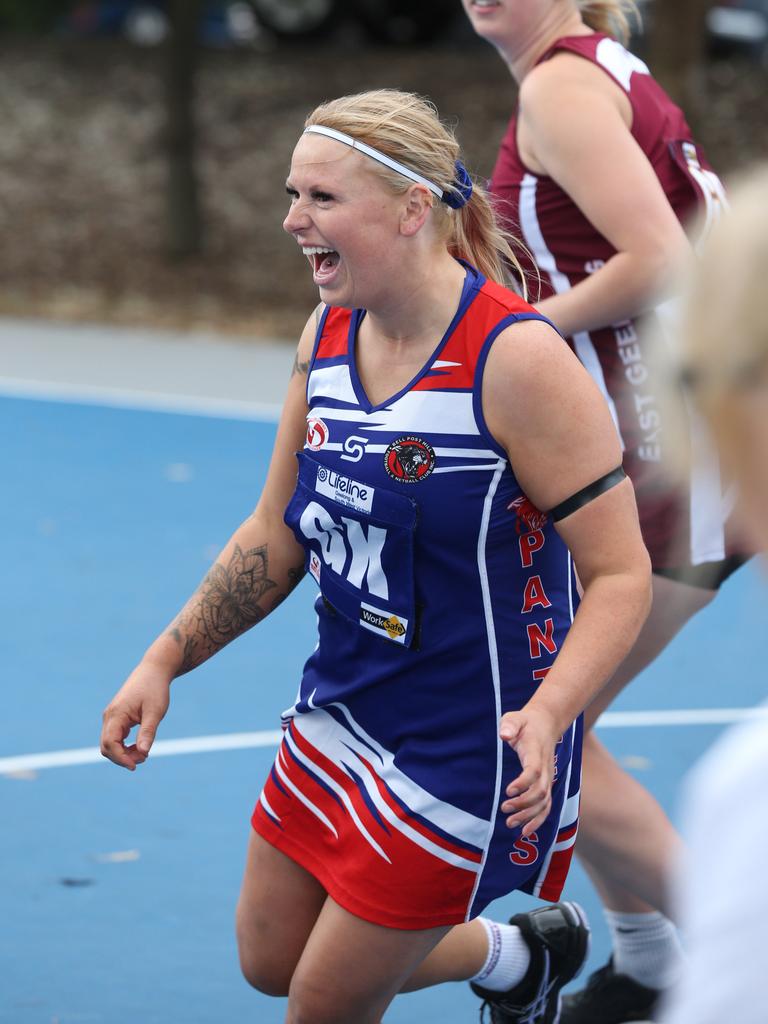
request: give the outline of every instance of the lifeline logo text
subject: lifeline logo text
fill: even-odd
[[[375,488],[358,482],[324,467],[319,467],[317,471],[316,486],[316,491],[336,501],[341,504],[360,512],[371,513]]]

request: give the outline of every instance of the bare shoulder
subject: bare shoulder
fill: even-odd
[[[533,68],[526,76],[520,86],[520,107],[529,116],[535,117],[539,110],[544,114],[583,106],[585,102],[609,102],[620,106],[629,102],[618,85],[600,68],[591,61],[573,53],[562,51]]]
[[[488,357],[482,383],[482,407],[486,424],[492,436],[506,450],[517,478],[530,498],[541,508],[548,508],[619,464],[621,460],[621,449],[608,407],[598,388],[563,338],[549,325],[541,321],[522,321],[508,327],[495,340]]]
[[[536,425],[549,427],[558,422],[577,422],[592,418],[595,409],[598,419],[602,418],[603,398],[593,381],[567,343],[552,326],[542,321],[532,320],[518,322],[505,329],[494,342],[488,357],[482,387],[484,415],[490,430],[505,446]]]
[[[612,148],[628,139],[633,117],[631,104],[627,95],[604,71],[591,62],[574,54],[564,52],[535,67],[523,81],[520,92],[520,123],[519,143],[525,159],[537,173],[550,175],[570,194],[580,181],[589,184],[596,173],[604,172],[615,155],[610,152]]]
[[[494,343],[488,357],[486,373],[487,387],[492,390],[501,387],[509,394],[509,388],[525,390],[541,381],[544,375],[579,372],[580,364],[561,335],[547,322],[535,319],[519,321],[504,329]]]

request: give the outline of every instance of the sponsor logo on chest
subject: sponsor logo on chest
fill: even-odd
[[[318,467],[315,486],[316,491],[334,500],[339,503],[357,511],[367,513],[371,512],[375,489],[369,485],[354,480],[326,467]]]

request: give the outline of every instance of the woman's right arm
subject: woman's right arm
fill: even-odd
[[[524,158],[536,172],[551,177],[567,194],[590,223],[617,250],[613,256],[571,288],[534,304],[567,336],[617,323],[645,313],[669,287],[669,280],[689,251],[689,243],[651,164],[630,131],[631,111],[627,98],[600,68],[577,56],[565,53],[536,67],[521,83],[519,139]]]
[[[306,432],[306,379],[316,328],[316,315],[310,317],[300,341],[281,416],[266,482],[254,512],[238,527],[193,595],[165,631],[154,641],[104,712],[101,742],[102,755],[131,771],[147,757],[159,723],[168,709],[171,681],[201,664],[272,611],[296,585],[304,574],[304,551],[282,519],[296,483],[296,451],[302,449]],[[140,725],[135,745],[124,744],[133,726]]]
[[[584,593],[565,639],[550,668],[520,710],[504,709],[499,736],[516,750],[523,770],[517,778],[509,781],[501,808],[509,827],[524,827],[523,836],[533,833],[549,812],[557,741],[610,678],[630,650],[650,609],[650,560],[642,540],[632,485],[626,477],[589,497],[590,486],[605,480],[621,463],[621,449],[609,410],[592,379],[562,338],[546,323],[527,321],[509,326],[498,336],[489,353],[483,380],[483,410],[490,433],[507,451],[511,467],[523,492],[538,509],[555,509],[578,494],[581,500],[558,516],[554,527],[569,549]]]

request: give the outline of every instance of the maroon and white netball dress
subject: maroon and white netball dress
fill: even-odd
[[[665,465],[669,455],[654,365],[643,337],[657,336],[657,326],[674,343],[669,307],[658,307],[643,320],[642,332],[634,319],[575,334],[569,341],[607,399],[624,447],[624,466],[636,489],[642,530],[656,571],[682,570],[710,564],[715,586],[741,559],[728,560],[720,569],[710,563],[720,563],[733,553],[727,549],[724,526],[727,510],[716,460],[701,426],[691,418],[693,469],[686,488],[674,489]],[[540,59],[539,64],[561,52],[568,51],[596,64],[626,93],[632,108],[632,134],[651,164],[676,215],[686,225],[699,210],[705,213],[705,225],[719,216],[726,203],[722,185],[693,139],[683,114],[651,76],[645,64],[611,37],[597,33],[559,39]],[[617,251],[586,218],[571,198],[552,178],[532,172],[522,161],[516,139],[517,115],[515,111],[502,143],[491,183],[492,192],[503,201],[499,211],[528,248],[517,254],[527,274],[541,277],[541,299],[567,291],[602,267]]]

